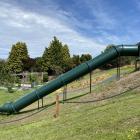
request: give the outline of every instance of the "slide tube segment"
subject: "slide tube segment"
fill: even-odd
[[[139,54],[139,45],[133,45],[129,46],[125,45],[117,45],[119,46],[114,46],[107,51],[104,52],[93,59],[86,62],[61,75],[54,80],[51,81],[45,85],[38,89],[22,97],[14,102],[5,103],[4,105],[0,107],[0,113],[3,113],[10,114],[19,112],[20,110],[26,107],[36,101],[51,93],[65,85],[68,84],[73,81],[80,77],[85,75],[86,74],[99,67],[116,58],[119,56],[138,56]]]

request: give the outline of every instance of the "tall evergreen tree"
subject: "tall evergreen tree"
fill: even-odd
[[[67,44],[65,44],[62,48],[62,56],[63,58],[62,63],[62,67],[64,71],[69,71],[67,70],[71,69],[72,61],[71,61],[69,49]]]
[[[60,69],[62,73],[62,65],[63,61],[62,48],[63,47],[61,42],[55,37],[54,36],[54,40],[51,41],[53,42],[51,42],[49,47],[48,50],[50,57],[50,66],[52,70],[56,71],[56,69]]]
[[[26,44],[21,42],[17,42],[17,43],[13,45],[11,51],[9,55],[8,62],[8,67],[11,72],[18,73],[23,71],[24,69],[24,62],[26,62],[29,58],[28,52]]]
[[[44,71],[48,71],[50,73],[52,72],[54,74],[60,74],[64,72],[68,69],[68,63],[70,59],[70,55],[69,50],[67,45],[62,46],[64,45],[55,37],[54,38],[47,49],[46,47],[42,57],[43,67]]]
[[[42,67],[43,71],[46,71],[44,72],[48,71],[49,68],[50,70],[50,60],[51,62],[50,57],[51,57],[49,53],[48,48],[45,48],[44,52],[42,56]]]

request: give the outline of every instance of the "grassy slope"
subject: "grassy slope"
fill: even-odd
[[[140,102],[139,90],[128,92],[128,93],[119,97],[104,101],[96,103],[82,104],[61,104],[61,110],[59,118],[53,118],[54,106],[30,118],[23,121],[17,122],[10,125],[0,125],[0,140],[25,140],[32,139],[39,140],[37,139],[44,140],[61,140],[65,139],[70,140],[113,140],[125,140],[129,139],[136,140],[140,139],[140,108],[139,110]],[[8,98],[13,100],[20,95],[17,93],[13,94],[16,96],[10,95],[11,96],[6,95],[4,99],[4,93],[1,92],[1,103],[5,101]],[[7,117],[1,116],[0,119],[17,117],[13,115]],[[86,99],[88,99],[88,95],[86,95]],[[101,89],[97,89],[100,91]]]
[[[140,104],[140,98],[139,93],[135,91],[136,92],[130,92],[125,95],[107,101],[103,101],[95,104],[67,104],[61,105],[61,112],[60,117],[56,118],[56,119],[52,117],[52,113],[49,113],[40,119],[36,119],[33,123],[22,123],[22,126],[20,123],[14,124],[10,126],[4,126],[0,127],[0,139],[3,140],[3,138],[6,140],[34,139],[36,140],[40,139],[41,140],[60,140],[64,139],[71,140],[98,140],[115,140],[113,139],[122,140],[133,139],[137,137],[137,140],[140,134],[139,125],[140,127],[140,112],[139,108]]]

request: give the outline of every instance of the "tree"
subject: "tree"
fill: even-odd
[[[48,71],[49,74],[55,74],[57,75],[62,73],[68,70],[69,69],[70,55],[69,50],[67,45],[65,45],[63,46],[62,42],[60,42],[55,36],[54,38],[50,43],[49,47],[47,49],[46,47],[42,57],[42,63],[43,69],[44,71]]]
[[[4,66],[5,66],[6,62],[4,61],[6,60],[0,59],[0,73],[2,71]]]
[[[43,71],[47,72],[48,70],[49,68],[50,70],[50,66],[51,64],[50,63],[51,59],[50,61],[51,54],[50,56],[48,48],[45,48],[44,52],[42,56],[42,67]]]
[[[65,44],[62,48],[62,56],[63,58],[62,63],[62,67],[64,71],[65,72],[71,69],[72,62],[70,57],[70,53],[69,50],[68,45]]]
[[[135,57],[129,56],[125,57],[127,56],[121,56],[120,59],[120,66],[128,65],[131,64],[132,60],[133,62]],[[117,66],[117,62],[118,64],[117,59],[113,59],[115,60],[112,60],[106,64],[101,67],[101,68],[105,69],[118,67]],[[108,45],[102,53],[109,51],[109,49],[113,47],[115,45],[111,44],[109,45]]]
[[[26,65],[24,63],[28,61],[29,57],[28,53],[27,46],[26,44],[21,42],[17,42],[17,43],[13,45],[10,53],[8,59],[8,67],[11,72],[17,73],[22,72],[25,68]]]
[[[55,36],[53,41],[52,39],[52,43],[51,41],[49,48],[48,49],[50,60],[50,61],[49,65],[50,63],[49,67],[53,70],[55,74],[61,74],[63,72],[62,65],[63,61],[62,48],[63,47],[61,42],[60,42]]]
[[[43,70],[42,62],[43,63],[42,57],[38,57],[36,58],[35,59],[35,71],[40,72],[44,71]]]
[[[83,63],[87,61],[92,59],[92,56],[89,54],[82,54],[80,58],[81,63]]]
[[[14,84],[15,77],[12,75],[11,74],[8,70],[7,67],[7,65],[6,61],[2,60],[0,60],[0,85],[3,86],[7,87],[7,88],[9,92],[13,92],[12,88]]]
[[[73,67],[78,66],[80,63],[81,65],[80,56],[78,55],[73,55],[72,59],[73,65]]]
[[[22,62],[24,66],[23,67],[23,71],[31,71],[29,72],[33,71],[36,71],[36,67],[35,69],[36,66],[36,62],[34,58],[27,58],[29,59],[22,60]]]
[[[4,85],[5,79],[4,77],[5,75],[6,66],[5,68],[6,65],[6,62],[4,60],[0,59],[0,85]]]

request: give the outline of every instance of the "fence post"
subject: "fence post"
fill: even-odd
[[[59,116],[59,108],[60,110],[59,105],[59,96],[60,95],[56,94],[56,107],[54,116],[55,118]]]
[[[67,85],[65,85],[63,91],[63,104],[64,102],[67,98]]]
[[[92,70],[90,73],[90,94],[92,91]]]

